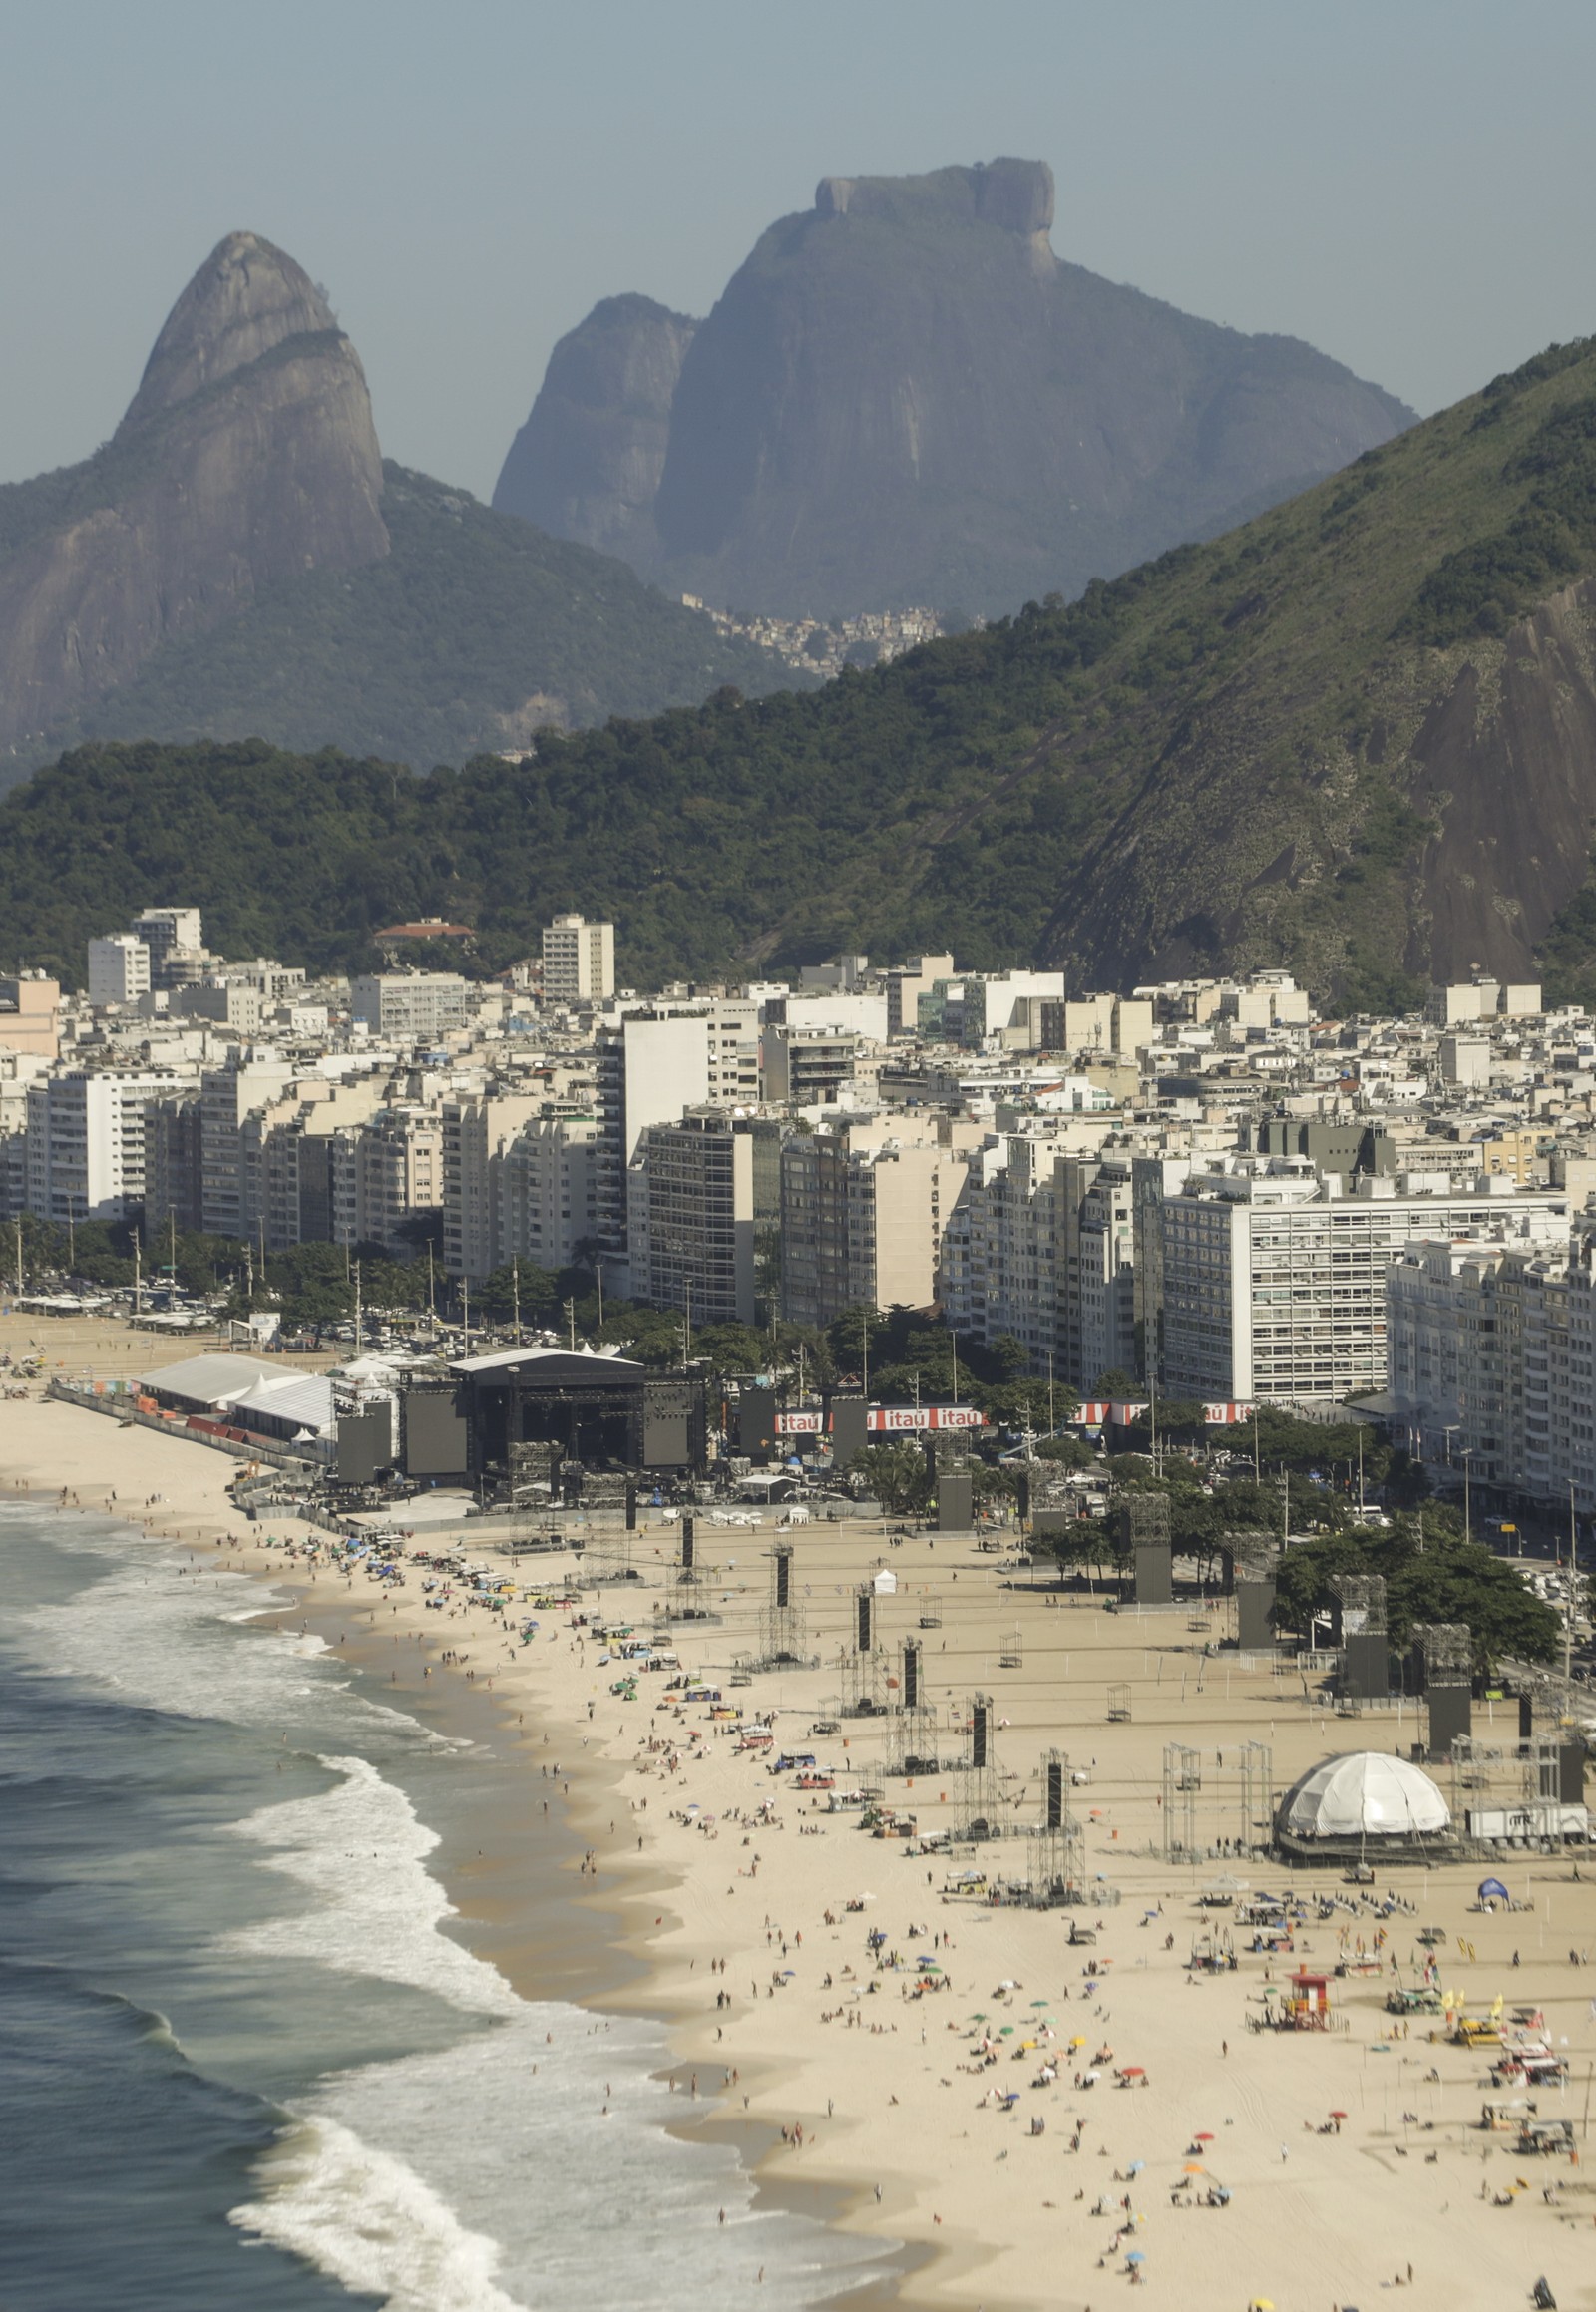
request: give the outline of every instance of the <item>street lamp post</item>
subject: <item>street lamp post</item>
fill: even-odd
[[[1463,1481],[1465,1524],[1465,1541],[1471,1540],[1470,1479],[1470,1462],[1473,1448],[1461,1448],[1459,1454],[1463,1467]]]

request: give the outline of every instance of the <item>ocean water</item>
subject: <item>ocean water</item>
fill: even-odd
[[[742,2300],[762,2268],[761,2305],[793,2309],[843,2298],[882,2269],[854,2243],[797,2214],[760,2206],[732,2148],[665,2132],[684,2108],[658,2076],[670,2055],[652,2023],[520,1996],[452,1931],[433,1825],[490,1805],[506,1769],[489,1748],[444,1739],[303,1640],[258,1625],[259,1588],[112,1521],[0,1503],[0,2284],[4,2312],[302,2312],[359,2303],[410,2312],[605,2312],[616,2304],[685,2312]]]

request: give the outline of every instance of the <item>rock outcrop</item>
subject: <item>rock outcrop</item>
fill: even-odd
[[[563,537],[647,567],[658,561],[652,511],[664,465],[673,396],[696,323],[644,297],[629,295],[605,299],[555,347],[533,412],[514,440],[494,491],[493,506]]]
[[[1044,164],[1008,159],[912,178],[824,178],[811,210],[772,225],[683,347],[650,526],[640,500],[657,438],[663,365],[650,374],[648,456],[629,462],[616,367],[571,357],[590,337],[609,343],[604,306],[560,346],[495,502],[587,539],[596,503],[609,508],[607,543],[669,585],[777,613],[829,616],[914,603],[996,612],[1056,590],[1067,595],[1184,540],[1210,536],[1341,466],[1412,421],[1403,405],[1300,341],[1226,330],[1054,256],[1052,177]],[[609,451],[597,487],[586,451],[596,439]]]
[[[387,556],[381,461],[361,364],[321,295],[294,260],[251,233],[232,233],[218,245],[184,292],[155,345],[138,392],[111,443],[83,465],[0,490],[0,747],[11,748],[68,720],[125,681],[162,646],[229,619],[272,582],[312,572],[357,570]]]

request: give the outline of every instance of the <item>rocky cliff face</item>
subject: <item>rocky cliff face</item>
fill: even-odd
[[[1335,469],[1411,421],[1401,404],[1300,341],[1231,332],[1057,259],[1050,246],[1054,185],[1044,164],[1005,160],[912,179],[823,179],[812,210],[771,226],[684,349],[649,533],[627,498],[629,551],[650,574],[719,602],[827,616],[911,602],[998,612],[1053,590],[1070,594],[1180,541],[1210,535]],[[598,322],[598,314],[560,350],[524,435],[523,504],[558,529],[568,499],[584,507],[578,446],[610,426],[607,382],[597,391],[561,355]]]
[[[358,569],[386,557],[381,461],[361,365],[318,291],[294,260],[255,235],[235,232],[217,246],[181,297],[156,344],[137,395],[110,445],[84,465],[0,491],[0,747],[13,747],[71,716],[130,677],[163,644],[212,626],[248,604],[264,584],[310,572]]]
[[[554,348],[544,384],[529,419],[516,436],[494,492],[492,506],[567,538],[650,568],[659,560],[652,511],[665,461],[672,400],[696,323],[640,295],[606,298]]]

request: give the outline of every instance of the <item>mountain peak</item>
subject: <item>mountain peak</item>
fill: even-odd
[[[1047,163],[1000,156],[990,163],[952,167],[917,177],[822,178],[817,188],[814,207],[821,216],[882,215],[897,221],[911,205],[933,205],[960,212],[1024,236],[1047,233],[1054,219],[1054,178]]]
[[[138,391],[118,431],[122,437],[295,337],[336,331],[337,323],[323,295],[293,258],[257,234],[238,230],[224,237],[196,272],[173,308],[153,348]]]

